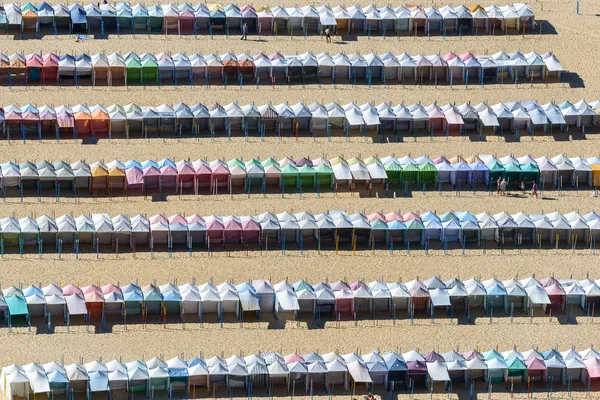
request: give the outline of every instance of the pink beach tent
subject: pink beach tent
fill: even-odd
[[[195,174],[196,184],[198,188],[208,188],[206,187],[212,188],[212,171],[208,163],[202,160],[198,160],[193,162],[194,174]]]
[[[261,228],[259,223],[253,219],[249,219],[242,223],[242,227],[243,241],[246,243],[255,243],[259,241],[261,233]]]
[[[462,61],[464,61],[468,60],[472,58],[474,58],[474,56],[471,52],[467,52],[467,53],[462,54],[458,56]]]
[[[593,357],[583,361],[587,370],[587,374],[590,379],[596,379],[600,378],[600,360],[595,357]]]
[[[188,9],[184,9],[179,15],[179,22],[180,32],[183,33],[189,33],[194,31],[194,21],[195,17],[193,13]]]
[[[341,313],[354,313],[354,297],[352,292],[349,288],[345,287],[341,289],[337,290],[333,289],[333,284],[332,287],[334,294],[336,306],[337,311]]]
[[[126,170],[127,185],[128,189],[139,190],[143,189],[144,185],[143,172],[139,167],[133,166]]]
[[[219,160],[219,161],[211,163],[211,174],[212,182],[216,183],[217,187],[228,187],[230,177],[230,173],[229,169],[226,164]]]
[[[232,217],[231,219],[224,224],[224,236],[225,240],[230,241],[228,242],[236,243],[241,241],[242,233],[242,226],[238,219]]]
[[[421,222],[421,219],[419,215],[413,212],[409,212],[402,215],[402,222],[407,222],[413,220],[417,220]]]
[[[151,189],[155,189],[159,188],[161,175],[160,171],[156,166],[151,165],[143,169],[143,179],[146,190]]]
[[[122,290],[116,285],[111,283],[101,287],[102,293],[105,295],[112,293],[122,294]]]
[[[370,222],[374,221],[378,219],[382,221],[386,221],[386,216],[385,216],[381,213],[378,212],[370,214],[367,217],[368,222]]]
[[[391,222],[396,220],[399,221],[403,221],[402,216],[396,212],[392,212],[392,213],[385,214],[385,222]]]
[[[171,189],[173,188],[177,188],[178,184],[178,174],[176,169],[170,165],[164,165],[160,170],[161,179],[163,188],[167,188]]]
[[[83,295],[83,294],[82,290],[78,287],[72,284],[70,284],[62,288],[63,295],[65,296],[69,296],[74,294]]]
[[[544,361],[534,357],[527,360],[525,362],[527,369],[527,375],[534,377],[544,377],[547,369]]]
[[[59,57],[53,53],[49,53],[42,57],[43,61],[42,66],[43,64],[42,75],[42,80],[44,83],[52,81],[58,82]]]
[[[442,58],[444,61],[448,62],[458,57],[454,52],[450,52],[448,53],[443,55]]]
[[[206,218],[207,239],[212,243],[222,243],[224,240],[224,224],[219,218],[215,216],[211,216]]]
[[[92,293],[96,293],[100,295],[102,295],[102,289],[99,287],[95,285],[88,285],[88,286],[81,288],[82,293],[85,295]]]
[[[543,286],[553,306],[557,306],[564,310],[566,299],[566,293],[559,282],[553,277],[550,277],[545,279],[540,280],[541,285]]]
[[[194,183],[195,179],[195,172],[192,164],[188,161],[183,160],[177,163],[177,172],[180,185],[184,188],[193,188],[195,187]]]
[[[287,364],[295,362],[304,363],[305,363],[305,361],[303,357],[295,353],[291,353],[291,354],[285,356],[284,359],[286,363]]]

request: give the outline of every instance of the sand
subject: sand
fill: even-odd
[[[538,20],[544,20],[543,35],[448,38],[366,38],[327,45],[319,37],[266,39],[241,43],[236,36],[199,39],[140,35],[76,43],[66,37],[27,41],[3,40],[2,52],[56,51],[66,53],[130,51],[145,52],[178,51],[207,53],[242,52],[359,52],[430,53],[451,51],[490,54],[499,51],[553,51],[568,72],[564,83],[511,85],[422,87],[392,85],[388,87],[314,86],[226,88],[216,87],[140,88],[0,88],[2,104],[138,103],[144,105],[179,102],[228,103],[303,101],[374,102],[471,103],[532,99],[541,102],[600,98],[600,80],[597,75],[597,16],[600,6],[592,0],[581,1],[581,16],[574,16],[575,4],[551,0],[532,4]],[[345,321],[336,329],[330,321],[320,330],[302,320],[298,326],[292,321],[282,322],[269,319],[260,323],[251,320],[242,326],[229,320],[222,329],[210,322],[202,328],[192,320],[184,327],[172,320],[165,330],[157,321],[144,330],[138,323],[127,327],[110,324],[107,334],[93,333],[99,328],[95,323],[88,334],[80,324],[67,334],[64,326],[49,334],[37,326],[30,334],[22,327],[10,333],[5,327],[0,329],[3,346],[0,363],[60,360],[73,361],[122,357],[124,361],[161,355],[165,357],[240,353],[261,350],[339,352],[408,349],[417,347],[421,350],[480,347],[484,350],[497,345],[502,350],[515,345],[524,350],[534,344],[543,349],[557,344],[561,350],[573,344],[582,349],[595,342],[596,323],[578,315],[576,323],[536,315],[532,322],[519,316],[511,326],[508,318],[477,318],[473,324],[438,317],[432,326],[429,319],[417,319],[412,327],[403,316],[396,325],[382,314],[377,320]],[[464,257],[455,248],[445,257],[440,249],[426,254],[421,250],[374,251],[360,249],[355,257],[347,248],[340,252],[310,250],[301,255],[296,251],[243,252],[207,254],[198,250],[195,254],[157,252],[153,260],[148,253],[114,255],[110,253],[73,255],[44,254],[42,258],[7,254],[2,262],[1,286],[74,282],[78,284],[137,281],[162,283],[176,279],[180,283],[230,280],[241,282],[253,278],[269,278],[273,282],[284,280],[397,280],[426,279],[435,274],[446,280],[453,276],[509,279],[534,274],[541,278],[553,274],[560,278],[600,278],[597,256],[589,250],[506,250],[502,255],[499,250],[468,250]],[[102,140],[94,146],[66,141],[0,143],[0,159],[16,161],[50,159],[121,160],[171,157],[175,159],[306,156],[431,155],[512,154],[590,156],[598,152],[599,139],[589,134],[587,140],[564,141],[560,138],[524,137],[516,144],[493,136],[482,142],[452,138],[426,138],[379,144],[370,139],[316,138],[251,139],[181,140]],[[514,196],[503,198],[485,192],[463,192],[458,198],[454,191],[398,194],[385,198],[378,187],[373,198],[346,193],[332,194],[279,195],[191,196],[168,196],[166,202],[145,198],[62,199],[59,204],[50,198],[0,201],[0,216],[80,214],[98,212],[137,214],[250,214],[281,210],[323,212],[330,209],[345,209],[351,212],[449,210],[525,212],[530,213],[579,210],[582,214],[599,206],[591,191],[565,191],[563,197],[548,189],[545,200]],[[495,388],[495,397],[509,397],[501,388]]]

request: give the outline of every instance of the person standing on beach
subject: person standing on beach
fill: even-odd
[[[532,196],[535,196],[536,200],[538,197],[538,186],[536,182],[534,180],[532,187]]]
[[[501,177],[498,177],[497,182],[497,194],[499,195],[501,192]]]
[[[520,186],[522,194],[525,195],[525,182],[523,181],[522,180]]]
[[[247,23],[244,23],[242,27],[242,36],[241,40],[247,40],[248,30],[248,28]]]
[[[329,28],[327,28],[325,29],[326,43],[331,43],[331,32]]]
[[[505,179],[502,179],[501,184],[500,182],[500,187],[501,195],[503,196],[507,195],[506,194],[507,183]]]

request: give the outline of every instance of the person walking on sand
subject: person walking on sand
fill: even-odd
[[[525,182],[523,181],[522,180],[520,186],[522,194],[523,195],[525,195]]]
[[[507,195],[506,194],[507,183],[505,179],[502,179],[501,184],[500,182],[500,187],[501,195],[503,196]]]
[[[327,28],[325,29],[326,43],[330,43],[332,42],[331,37],[331,32],[329,28]]]
[[[247,40],[248,30],[248,28],[247,23],[244,23],[242,27],[242,36],[241,40]]]
[[[501,177],[498,177],[497,182],[497,194],[499,195],[501,192]]]
[[[538,187],[537,182],[534,181],[532,187],[532,196],[535,196],[536,199],[538,199]]]

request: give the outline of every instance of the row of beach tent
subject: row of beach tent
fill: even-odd
[[[224,314],[233,314],[240,320],[243,312],[274,314],[276,318],[298,319],[301,313],[309,313],[315,318],[331,313],[338,319],[342,314],[357,318],[359,312],[374,318],[374,312],[388,312],[395,317],[397,310],[408,310],[409,316],[420,310],[430,315],[437,310],[465,310],[483,309],[487,313],[494,309],[508,314],[520,309],[529,314],[534,307],[561,312],[568,306],[574,305],[584,310],[600,305],[600,280],[587,279],[579,281],[573,279],[557,280],[553,276],[539,281],[532,276],[518,281],[514,279],[505,280],[491,279],[483,281],[471,278],[463,282],[456,277],[444,282],[436,276],[422,282],[417,279],[406,283],[373,281],[367,284],[361,281],[310,284],[303,280],[291,284],[285,281],[272,285],[268,280],[254,280],[235,285],[229,281],[216,286],[211,282],[199,285],[192,282],[181,285],[170,283],[162,285],[150,284],[142,286],[132,283],[122,286],[111,284],[101,286],[91,285],[80,288],[72,284],[63,287],[53,284],[44,287],[32,285],[25,288],[10,287],[2,291],[0,298],[0,312],[6,321],[17,322],[19,318],[28,320],[31,316],[69,320],[75,316],[102,316],[102,322],[107,315],[117,316],[125,321],[127,315],[161,314],[198,315],[201,321],[206,314],[217,314],[221,321]]]
[[[164,52],[158,54],[129,52],[124,54],[113,53],[109,55],[101,53],[80,55],[44,53],[0,55],[0,78],[8,84],[34,85],[73,82],[77,85],[116,85],[209,84],[216,79],[218,83],[237,85],[244,81],[272,83],[311,82],[332,79],[336,82],[362,82],[373,83],[424,82],[456,84],[467,81],[477,82],[525,79],[560,79],[563,68],[560,62],[552,52],[540,54],[534,51],[527,53],[501,51],[492,55],[475,55],[470,52],[427,55],[411,55],[407,53],[359,54],[349,54],[339,53],[333,56],[326,53],[315,54],[308,52],[298,55],[268,54],[260,53],[255,55],[226,53],[221,55],[211,54],[206,55],[177,53],[173,55]]]
[[[312,395],[315,388],[341,389],[355,393],[356,384],[381,385],[393,392],[396,383],[404,383],[404,389],[408,389],[408,382],[417,383],[411,390],[433,389],[435,384],[448,386],[450,382],[486,381],[489,386],[499,382],[525,383],[530,384],[537,382],[562,384],[571,388],[572,382],[583,381],[589,389],[591,381],[600,379],[600,352],[591,347],[578,352],[573,347],[561,353],[555,348],[542,352],[533,347],[522,352],[514,348],[501,352],[494,348],[484,352],[474,349],[461,353],[455,350],[441,354],[433,350],[423,354],[413,350],[403,353],[390,351],[383,353],[377,350],[361,355],[354,352],[342,355],[332,352],[320,355],[314,352],[303,355],[292,353],[284,356],[278,352],[260,352],[244,356],[235,354],[226,359],[221,356],[204,359],[198,356],[188,360],[176,357],[166,361],[156,356],[147,361],[136,360],[126,363],[116,359],[106,362],[99,360],[64,365],[56,362],[44,364],[32,363],[21,366],[14,364],[2,368],[1,389],[8,399],[30,397],[31,393],[40,395],[84,393],[90,397],[95,393],[108,395],[125,391],[138,392],[148,397],[156,391],[178,391],[181,397],[197,387],[210,389],[223,388],[245,390],[250,394],[250,388],[281,386],[292,392],[304,390]]]
[[[51,162],[47,161],[15,163],[9,162],[0,164],[0,183],[5,194],[12,188],[17,188],[22,196],[25,190],[36,190],[40,197],[44,189],[51,193],[61,190],[88,191],[94,195],[110,194],[111,196],[145,194],[152,192],[210,194],[257,191],[267,192],[267,188],[279,187],[283,191],[342,189],[346,185],[355,190],[357,184],[402,184],[415,183],[420,186],[429,183],[433,186],[449,183],[455,187],[462,184],[483,185],[491,189],[493,182],[501,179],[518,186],[525,180],[528,185],[537,181],[540,187],[553,186],[562,189],[566,186],[579,187],[596,187],[600,185],[600,158],[596,156],[587,158],[558,155],[550,159],[545,156],[534,158],[528,155],[517,158],[511,155],[500,158],[490,154],[480,154],[464,158],[460,156],[450,157],[440,156],[432,160],[425,156],[413,158],[408,155],[400,158],[390,156],[379,158],[372,156],[364,159],[335,157],[329,160],[322,158],[311,159],[306,157],[295,160],[288,157],[278,160],[272,158],[243,160],[236,158],[228,161],[217,159],[210,162],[200,159],[195,161],[181,160],[176,162],[167,158],[160,160],[95,162],[90,165],[81,160],[69,164],[63,161]]]
[[[465,33],[473,32],[483,34],[492,31],[526,30],[535,28],[535,14],[527,4],[519,3],[500,7],[496,6],[482,7],[477,5],[470,8],[462,5],[456,7],[446,6],[441,8],[413,6],[392,8],[388,6],[378,8],[372,4],[362,8],[355,6],[347,8],[339,5],[332,9],[328,6],[315,7],[308,5],[300,8],[292,7],[255,8],[250,5],[238,6],[231,4],[225,6],[201,3],[195,6],[184,3],[179,6],[171,4],[154,5],[147,8],[140,4],[131,5],[123,2],[98,4],[90,3],[86,6],[76,3],[69,5],[60,4],[52,6],[45,2],[36,5],[28,2],[22,6],[15,4],[4,4],[0,9],[0,26],[7,30],[32,31],[39,33],[44,27],[53,29],[55,35],[58,31],[70,33],[115,30],[119,32],[144,33],[155,32],[180,35],[187,34],[210,33],[214,31],[239,32],[244,23],[252,33],[283,33],[296,31],[299,35],[311,33],[321,33],[328,28],[341,34],[380,33],[391,35],[397,33],[411,34],[420,30],[428,34]]]
[[[294,214],[284,212],[276,215],[269,212],[256,216],[202,216],[195,214],[187,217],[177,214],[168,217],[158,214],[149,218],[140,214],[130,218],[122,213],[112,218],[107,214],[82,215],[75,218],[70,215],[64,215],[55,219],[45,214],[37,218],[26,217],[19,219],[8,217],[0,219],[0,236],[3,246],[19,246],[21,251],[42,251],[43,244],[53,245],[60,251],[63,245],[74,244],[77,252],[80,244],[86,244],[98,249],[103,246],[114,249],[149,245],[152,250],[157,245],[192,249],[194,245],[202,244],[210,250],[211,244],[258,243],[266,247],[280,244],[284,249],[286,243],[296,243],[301,246],[311,243],[318,244],[335,243],[370,244],[383,243],[393,249],[394,244],[402,243],[408,246],[412,243],[420,244],[427,250],[432,243],[445,243],[458,242],[465,247],[468,242],[480,247],[489,241],[518,246],[567,243],[572,247],[582,243],[595,249],[596,238],[600,232],[600,216],[594,212],[582,215],[575,211],[563,215],[558,212],[527,215],[521,212],[511,215],[504,212],[493,215],[482,213],[475,215],[467,211],[447,212],[439,215],[431,211],[419,214],[415,212],[382,214],[378,212],[366,215],[360,213],[350,214],[344,211],[330,211],[320,214],[312,214],[305,211]]]
[[[600,101],[589,103],[583,100],[574,104],[570,102],[539,104],[532,101],[508,102],[491,105],[484,103],[473,105],[467,103],[457,106],[452,104],[440,105],[434,103],[427,106],[383,103],[376,106],[369,103],[359,105],[352,103],[341,105],[335,102],[327,103],[266,104],[258,106],[251,104],[241,106],[235,103],[224,105],[217,103],[211,105],[178,103],[171,106],[164,104],[154,107],[115,104],[108,106],[79,104],[71,107],[63,105],[56,107],[45,105],[38,108],[30,104],[24,106],[8,105],[0,109],[0,130],[6,140],[54,138],[127,138],[160,136],[191,137],[210,136],[218,133],[256,135],[310,132],[331,135],[334,130],[342,130],[347,134],[364,134],[373,129],[378,133],[389,132],[400,134],[464,134],[471,132],[502,134],[512,132],[544,132],[548,133],[564,131],[571,127],[592,132],[598,121],[597,114],[600,110]]]

